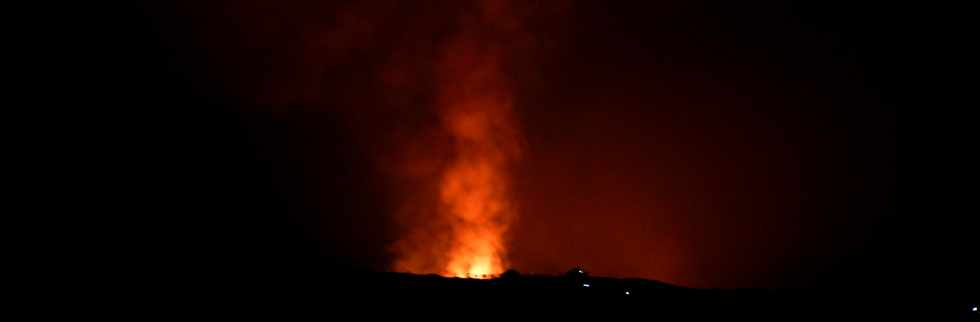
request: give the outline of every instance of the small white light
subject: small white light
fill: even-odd
[[[629,291],[625,291],[625,295],[630,295],[630,292]]]
[[[589,286],[590,288],[590,284],[586,283],[584,283],[583,286],[588,288]]]
[[[971,310],[974,312],[977,312],[978,311],[978,307],[977,306],[973,306]]]
[[[584,272],[580,269],[579,268],[578,273],[582,273]]]

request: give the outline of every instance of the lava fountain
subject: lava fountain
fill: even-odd
[[[442,223],[435,236],[415,233],[412,247],[402,248],[394,268],[401,271],[436,273],[446,276],[473,278],[485,278],[502,273],[507,266],[506,236],[509,227],[517,215],[515,205],[510,195],[508,170],[520,157],[522,139],[513,111],[513,95],[504,69],[508,52],[513,50],[504,43],[516,30],[515,20],[507,16],[507,3],[503,1],[483,1],[474,14],[465,14],[459,17],[460,27],[441,48],[434,65],[435,97],[440,123],[440,130],[450,138],[447,159],[438,174],[435,203],[431,221]]]
[[[500,274],[506,265],[504,236],[510,222],[516,215],[513,204],[509,198],[507,168],[519,156],[518,133],[510,115],[511,103],[509,96],[498,82],[499,75],[492,55],[463,49],[464,53],[453,56],[450,66],[481,66],[477,68],[451,68],[464,82],[446,83],[442,98],[445,108],[443,119],[444,125],[453,138],[453,160],[443,174],[440,185],[440,200],[451,223],[453,243],[447,254],[447,263],[442,274],[461,277],[473,277]]]

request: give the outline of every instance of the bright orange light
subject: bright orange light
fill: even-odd
[[[440,199],[451,224],[453,242],[447,254],[448,261],[442,274],[447,276],[468,277],[483,277],[501,274],[505,269],[505,250],[504,236],[508,226],[515,214],[508,193],[507,166],[517,158],[518,146],[515,127],[510,115],[510,101],[498,75],[499,71],[474,68],[467,71],[453,70],[462,73],[461,78],[471,80],[467,86],[452,85],[443,97],[445,103],[444,122],[448,131],[454,138],[455,158],[444,172],[440,187]],[[491,56],[475,57],[479,60],[495,58]],[[478,79],[473,79],[473,74],[480,75]],[[483,91],[473,90],[480,87]]]
[[[446,276],[470,278],[488,278],[502,273],[507,267],[505,235],[516,214],[510,194],[508,170],[520,156],[520,133],[513,115],[512,93],[503,69],[505,51],[487,35],[503,32],[504,28],[498,25],[506,3],[498,1],[485,1],[484,16],[477,20],[464,19],[457,34],[445,44],[436,65],[436,103],[441,119],[442,130],[452,138],[450,158],[438,176],[437,206],[430,208],[434,228],[432,237],[415,235],[399,244],[400,257],[395,264],[395,269],[414,272],[437,273]]]

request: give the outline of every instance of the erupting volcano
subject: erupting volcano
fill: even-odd
[[[402,271],[436,273],[446,276],[473,278],[485,278],[502,273],[507,266],[506,235],[509,226],[516,216],[515,204],[509,194],[508,168],[520,157],[521,136],[513,114],[513,96],[509,88],[504,69],[506,47],[501,40],[506,39],[517,29],[514,20],[506,17],[507,3],[500,1],[484,1],[474,15],[461,15],[459,30],[446,42],[435,65],[435,101],[441,123],[440,131],[450,137],[447,157],[438,176],[436,206],[432,207],[425,223],[438,222],[443,224],[436,229],[438,236],[420,234],[408,235],[413,246],[401,249],[394,269]]]
[[[454,139],[454,159],[444,173],[441,182],[440,199],[451,222],[453,243],[447,255],[448,262],[442,274],[461,277],[479,277],[502,273],[506,263],[503,237],[510,220],[515,215],[512,203],[508,197],[506,167],[518,157],[517,133],[510,115],[510,102],[507,94],[498,83],[499,71],[495,69],[492,55],[477,52],[454,55],[457,60],[450,64],[452,77],[462,77],[462,82],[447,85],[444,89],[443,100],[446,107],[444,122],[447,129]],[[466,66],[482,66],[475,69],[466,69]]]
[[[386,295],[397,304],[424,292],[452,298],[496,298],[472,303],[534,303],[549,296],[572,298],[609,291],[609,298],[651,298],[635,301],[654,318],[674,295],[635,287],[638,278],[694,289],[819,288],[868,296],[863,290],[952,285],[972,286],[979,268],[961,263],[975,257],[975,225],[960,218],[933,218],[938,214],[973,214],[954,208],[906,216],[897,203],[897,107],[907,101],[911,75],[910,62],[933,63],[912,49],[951,54],[907,39],[910,34],[945,35],[957,26],[926,33],[916,14],[895,12],[903,6],[817,1],[750,1],[287,0],[283,1],[148,1],[115,15],[130,23],[115,40],[67,42],[58,70],[91,66],[94,73],[78,73],[79,81],[51,81],[100,105],[121,105],[96,114],[114,128],[83,137],[57,135],[58,125],[23,134],[70,145],[70,149],[52,149],[44,142],[25,146],[56,152],[37,173],[76,182],[55,191],[100,193],[81,204],[128,214],[99,224],[121,235],[96,244],[101,248],[161,263],[169,279],[185,281],[174,269],[202,279],[186,284],[262,294],[299,293],[282,287],[291,285],[319,296]],[[945,138],[968,137],[971,126],[949,126],[936,151],[960,152]],[[680,295],[696,310],[730,312],[693,296]],[[968,190],[943,188],[943,201],[970,200]],[[950,177],[964,177],[975,167],[944,162]],[[74,60],[76,44],[100,55]],[[588,281],[579,273],[561,275],[573,266],[589,270]],[[84,120],[70,121],[83,129],[104,128]],[[69,169],[97,175],[73,178]],[[102,177],[119,171],[120,181]]]

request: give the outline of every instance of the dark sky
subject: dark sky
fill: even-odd
[[[804,287],[850,283],[886,284],[927,264],[908,262],[928,251],[912,249],[906,229],[914,225],[897,214],[897,81],[904,64],[894,53],[903,45],[886,7],[773,1],[745,3],[558,1],[546,4],[513,6],[514,14],[522,17],[529,45],[516,49],[507,70],[525,150],[511,173],[512,193],[521,210],[507,237],[510,263],[519,271],[557,274],[579,264],[599,275],[640,277],[699,287]],[[453,33],[457,14],[467,6],[455,1],[411,2],[217,1],[146,5],[141,27],[133,30],[133,95],[147,111],[174,124],[157,133],[150,150],[156,165],[148,176],[161,181],[151,193],[164,195],[154,218],[178,228],[180,239],[158,241],[166,249],[209,263],[299,265],[323,261],[335,267],[388,270],[394,257],[390,246],[405,229],[393,216],[414,186],[396,173],[430,151],[413,149],[430,138],[437,117],[432,98],[434,51]]]

